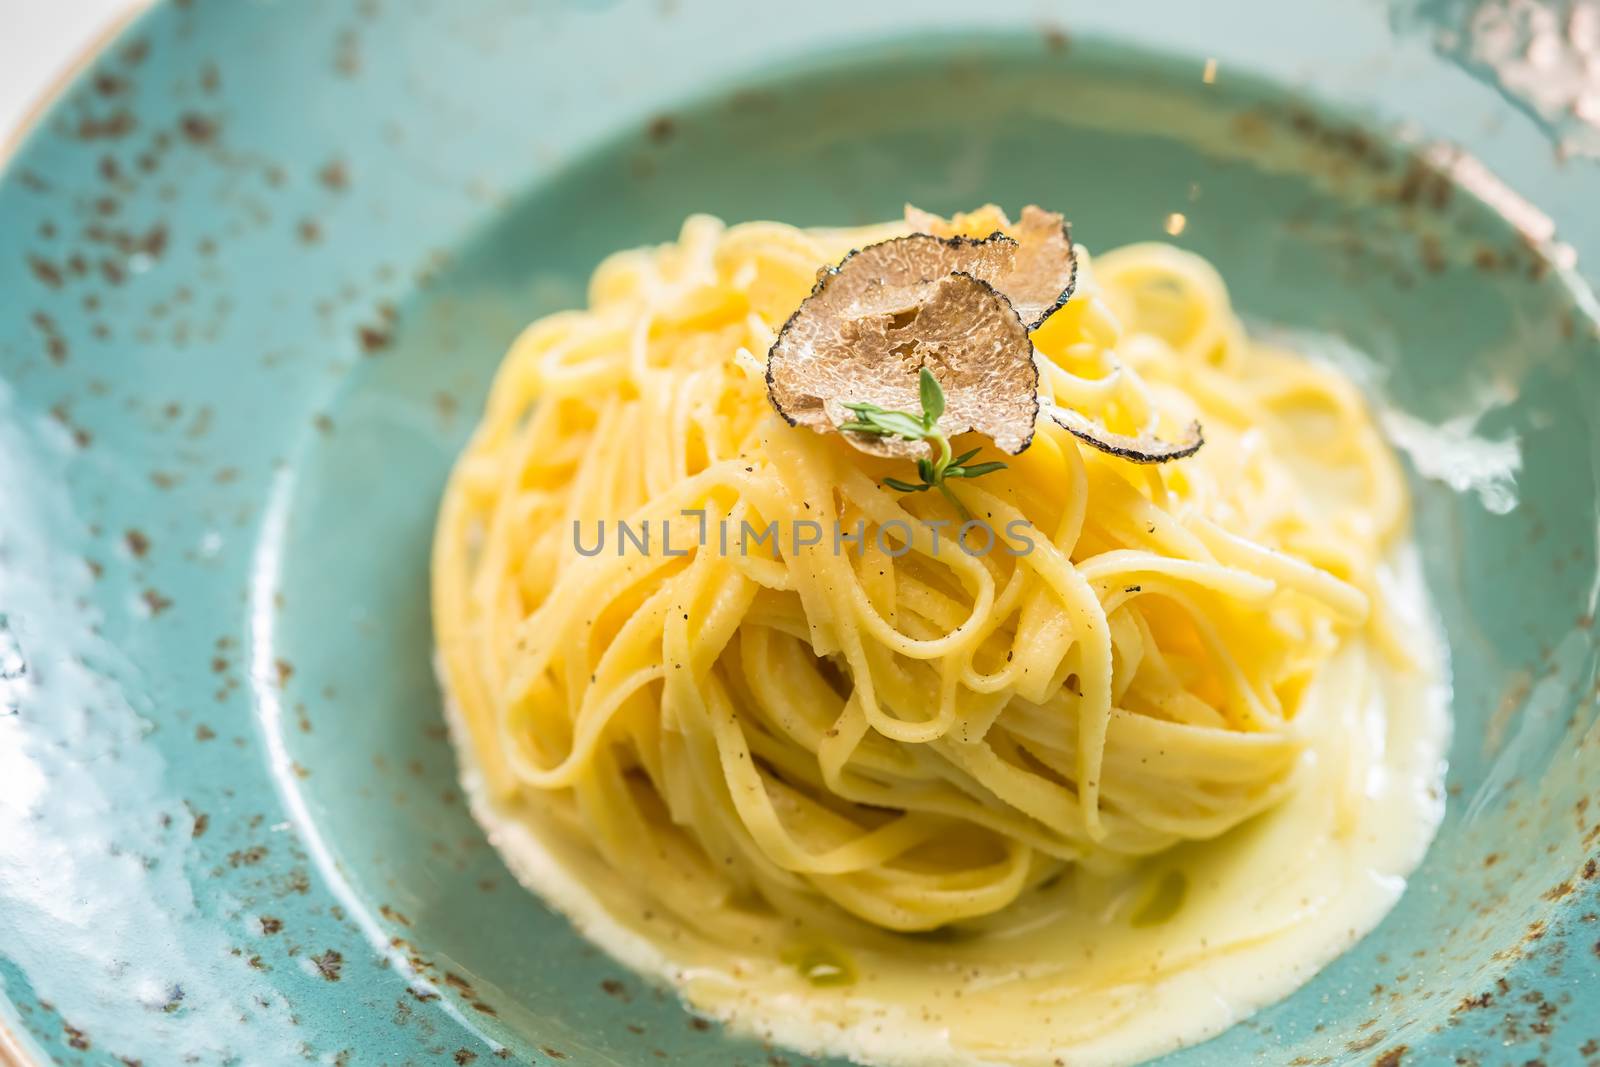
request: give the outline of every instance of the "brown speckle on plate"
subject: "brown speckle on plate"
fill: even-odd
[[[363,354],[370,356],[378,354],[392,342],[392,336],[388,331],[370,326],[363,326],[358,331],[358,340]]]
[[[318,180],[327,188],[334,191],[342,191],[348,188],[349,182],[348,170],[342,161],[334,160],[326,164],[318,171]]]
[[[80,1029],[67,1023],[63,1022],[62,1026],[63,1032],[69,1046],[77,1051],[88,1051],[92,1046],[92,1042],[86,1033]]]
[[[60,365],[66,362],[69,356],[69,349],[65,338],[60,334],[53,318],[42,311],[36,311],[32,317],[33,324],[44,338],[47,356],[53,364]]]
[[[126,77],[110,71],[103,71],[95,76],[92,83],[95,92],[102,97],[113,97],[121,95],[128,91],[130,83]]]
[[[676,120],[669,114],[661,114],[652,119],[647,128],[647,134],[650,140],[657,144],[663,144],[672,139],[677,130]]]
[[[253,866],[261,862],[266,856],[268,852],[265,846],[256,845],[242,850],[237,850],[229,854],[228,861],[230,866],[236,868]]]
[[[180,120],[180,130],[187,141],[195,145],[204,145],[213,142],[218,135],[219,127],[216,120],[198,113],[191,112],[183,115]]]
[[[337,951],[331,948],[326,950],[320,955],[312,957],[311,961],[319,974],[324,980],[331,982],[340,981],[343,963],[343,956]]]
[[[386,918],[403,926],[411,926],[411,920],[389,904],[385,903],[380,906],[380,913]]]
[[[126,137],[136,129],[138,124],[132,113],[125,109],[120,108],[101,118],[85,115],[79,121],[73,132],[79,140],[116,140]]]
[[[1346,1049],[1352,1052],[1359,1052],[1368,1050],[1381,1043],[1387,1032],[1383,1030],[1376,1030],[1371,1033],[1359,1038],[1347,1042]]]
[[[340,32],[337,39],[334,65],[337,73],[345,77],[354,77],[360,74],[362,67],[359,35],[353,29],[345,29]]]
[[[54,289],[59,289],[64,285],[65,279],[61,269],[56,263],[36,254],[29,254],[27,258],[28,267],[35,278],[48,287]]]

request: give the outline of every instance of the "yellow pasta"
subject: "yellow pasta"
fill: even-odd
[[[820,231],[761,222],[730,227],[698,215],[673,244],[612,255],[591,280],[588,308],[538,320],[512,346],[443,498],[433,556],[433,605],[442,677],[490,795],[556,812],[655,906],[710,940],[735,944],[775,918],[823,930],[927,931],[997,915],[1071,869],[1102,870],[1220,834],[1279,803],[1293,786],[1305,739],[1295,726],[1308,685],[1353,634],[1403,661],[1377,574],[1406,524],[1405,486],[1357,391],[1330,370],[1247,338],[1216,272],[1199,257],[1166,245],[1136,245],[1081,259],[1077,294],[1035,333],[1043,396],[1125,434],[1203,424],[1207,444],[1191,459],[1144,467],[1098,452],[1043,418],[1030,448],[992,475],[950,483],[961,504],[996,537],[989,552],[952,544],[961,519],[937,493],[904,494],[881,483],[909,465],[856,452],[840,438],[786,425],[768,403],[762,365],[776,330],[812,287],[818,268],[905,227]],[[818,544],[796,546],[787,531],[808,522],[826,531]],[[780,536],[739,550],[741,533],[772,525]],[[619,522],[652,538],[650,550],[621,539]]]

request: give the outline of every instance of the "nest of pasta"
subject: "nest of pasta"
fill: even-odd
[[[736,939],[751,913],[915,932],[989,916],[1079,865],[1113,865],[1223,833],[1276,803],[1294,783],[1298,700],[1346,633],[1366,624],[1374,561],[1399,524],[1401,503],[1385,453],[1340,383],[1306,369],[1291,388],[1261,386],[1221,283],[1201,261],[1172,250],[1126,249],[1093,264],[1076,249],[1071,286],[1029,293],[1025,320],[1034,416],[991,474],[949,481],[950,497],[893,489],[911,462],[904,451],[861,449],[836,430],[841,413],[816,405],[817,426],[769,404],[767,355],[819,276],[855,250],[917,230],[941,239],[1027,238],[994,207],[949,220],[923,215],[868,231],[820,231],[692,218],[675,244],[612,256],[592,279],[588,308],[538,321],[513,346],[444,500],[434,554],[434,607],[444,682],[467,727],[467,741],[496,794],[562,810],[604,859],[690,925],[720,915],[718,936]],[[1310,398],[1344,421],[1373,520],[1345,530],[1316,509],[1270,442],[1294,431],[1282,410]],[[1204,421],[1207,447],[1158,466],[1132,461],[1048,415],[1067,410],[1104,437],[1189,443],[1190,427]],[[955,451],[1002,454],[971,418],[950,430]],[[654,551],[621,539],[619,523],[648,531]]]

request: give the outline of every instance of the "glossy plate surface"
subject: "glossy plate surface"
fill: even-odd
[[[1485,59],[1475,4],[1103,4],[1043,18],[1037,3],[813,3],[786,15],[751,19],[743,5],[404,1],[291,4],[163,4],[123,33],[44,117],[0,179],[0,1023],[36,1063],[494,1063],[758,1065],[784,1053],[707,1028],[601,956],[516,886],[463,809],[431,674],[425,564],[437,494],[509,340],[531,317],[580,302],[586,275],[607,251],[671,237],[686,213],[848,224],[894,216],[907,198],[934,210],[1033,200],[1065,209],[1090,248],[1166,236],[1216,261],[1245,314],[1360,374],[1411,458],[1419,537],[1452,650],[1457,723],[1445,828],[1399,906],[1382,926],[1293,997],[1166,1063],[1600,1063],[1600,734],[1595,724],[1600,348],[1589,282],[1600,276],[1600,174],[1589,129]]]

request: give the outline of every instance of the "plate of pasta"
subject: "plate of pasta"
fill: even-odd
[[[1586,209],[1600,178],[1582,99],[1587,15],[1306,4],[1286,50],[1284,12],[1260,2],[1039,13],[1033,6],[817,5],[762,25],[725,6],[435,4],[157,5],[102,50],[45,114],[0,175],[0,560],[0,1063],[860,1064],[875,1067],[1594,1062],[1600,1055],[1600,808],[1595,799],[1600,451],[1600,233]]]

